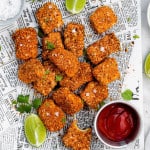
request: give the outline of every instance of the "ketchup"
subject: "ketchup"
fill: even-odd
[[[106,137],[110,140],[117,142],[125,140],[128,138],[132,137],[137,128],[138,120],[136,112],[132,108],[125,104],[121,103],[115,103],[105,107],[101,112],[98,117],[97,126],[98,131],[102,133]]]

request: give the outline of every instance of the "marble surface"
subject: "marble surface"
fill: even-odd
[[[142,30],[142,56],[143,62],[142,60],[143,64],[143,91],[144,107],[144,125],[145,141],[148,135],[148,133],[150,129],[150,78],[146,78],[148,77],[144,74],[144,61],[147,54],[150,53],[150,28],[147,21],[147,11],[148,5],[150,2],[149,0],[141,0],[141,8],[142,14],[141,12],[142,17],[141,15],[142,21],[141,19],[142,24],[141,22]],[[150,147],[150,142],[149,145]]]

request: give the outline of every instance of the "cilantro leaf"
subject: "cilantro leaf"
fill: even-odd
[[[17,107],[17,111],[21,112],[19,113],[25,113],[23,112],[30,113],[31,111],[31,105],[29,104],[22,104]]]
[[[122,94],[121,92],[121,95],[124,100],[132,100],[133,96],[133,92],[129,89],[125,90]]]
[[[63,78],[63,76],[59,74],[55,76],[55,81],[61,81]]]
[[[137,36],[136,34],[132,37],[135,39],[136,39],[140,38],[138,34]]]
[[[38,36],[41,38],[45,37],[44,36],[44,34],[41,28],[39,28],[38,31]]]
[[[45,75],[47,75],[51,72],[48,70],[47,70],[45,71]]]
[[[66,123],[66,118],[62,118],[62,122],[65,123]]]
[[[42,102],[40,98],[37,98],[33,100],[32,105],[35,109],[39,109],[38,108],[41,104]]]
[[[100,108],[101,107],[105,105],[105,102],[103,101],[101,102],[100,102],[99,106],[100,104]]]
[[[47,42],[47,49],[49,50],[53,50],[55,48],[54,44],[48,41]]]
[[[17,102],[22,103],[29,103],[29,95],[24,95],[26,96],[22,95],[18,95]]]
[[[18,103],[16,102],[18,101],[14,100],[13,99],[12,104],[16,105]]]

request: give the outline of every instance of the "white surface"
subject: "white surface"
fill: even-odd
[[[148,24],[147,17],[147,11],[148,5],[150,2],[149,0],[141,0],[142,12],[142,52],[143,64],[144,66],[144,61],[146,56],[150,51],[150,28]],[[144,106],[144,114],[145,118],[144,119],[144,125],[145,139],[146,141],[146,138],[150,129],[150,120],[149,122],[150,118],[150,79],[146,77],[144,73],[144,68],[143,70],[143,90]],[[149,147],[148,149],[145,149],[146,150],[150,149],[150,145],[150,141],[148,144],[148,141],[145,145],[145,148],[148,147]],[[150,135],[149,136],[150,138]]]

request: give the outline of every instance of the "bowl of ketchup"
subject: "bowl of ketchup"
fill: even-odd
[[[130,143],[134,141],[137,137],[139,133],[141,126],[141,122],[140,115],[134,106],[128,102],[120,101],[113,101],[103,106],[98,112],[95,118],[94,125],[95,131],[98,137],[102,142],[108,146],[115,148],[120,148],[125,147]]]

